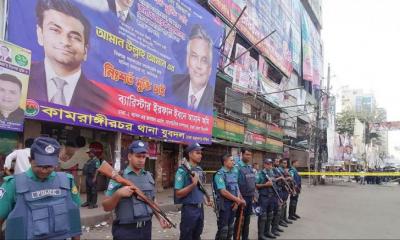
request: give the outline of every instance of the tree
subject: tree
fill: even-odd
[[[340,134],[347,134],[350,136],[352,136],[354,132],[354,127],[356,115],[354,112],[350,111],[345,111],[338,114],[336,120],[336,131]]]

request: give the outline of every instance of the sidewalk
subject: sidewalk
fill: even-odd
[[[98,208],[94,209],[89,209],[86,207],[80,207],[81,217],[81,224],[85,226],[92,226],[100,223],[103,221],[109,221],[112,217],[112,212],[105,212],[102,207],[101,203],[105,196],[101,190],[98,194]],[[174,205],[173,196],[173,189],[169,188],[160,193],[156,193],[156,201],[160,206],[162,210],[167,212],[172,211],[179,211],[181,205]],[[83,204],[86,200],[86,194],[82,192],[81,197],[81,201]]]

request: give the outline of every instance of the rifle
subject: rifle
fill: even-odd
[[[217,196],[215,191],[214,184],[214,180],[215,174],[214,172],[212,179],[211,185],[212,189],[213,199],[214,211],[216,215],[217,221],[219,218],[219,212],[218,205],[216,201]]]
[[[279,195],[278,191],[277,191],[275,186],[271,178],[264,172],[265,174],[265,178],[266,176],[267,180],[272,182],[272,188],[276,196],[281,203],[283,203],[283,201]]]
[[[153,200],[149,198],[133,183],[119,175],[117,171],[113,169],[111,165],[110,165],[105,161],[103,161],[98,171],[107,177],[125,186],[130,186],[134,192],[135,193],[133,193],[138,200],[142,201],[150,207],[154,212],[158,214],[173,227],[176,228],[176,224],[173,223],[168,217],[165,212],[161,210],[161,209]]]
[[[289,193],[290,194],[294,196],[296,195],[296,194],[295,190],[291,187],[285,178],[285,177],[283,173],[277,168],[277,171],[276,171],[280,176],[284,177],[282,180],[286,189]]]
[[[245,206],[244,205],[240,205],[240,211],[239,220],[238,227],[237,231],[236,240],[240,240],[241,236],[242,227],[244,219],[244,210]]]
[[[200,191],[204,193],[208,201],[211,202],[211,199],[209,194],[205,187],[203,185],[201,181],[198,181],[197,186],[198,187]],[[188,165],[188,161],[184,157],[182,165],[185,170],[193,177],[195,176],[195,174],[190,168]]]

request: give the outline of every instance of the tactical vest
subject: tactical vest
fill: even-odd
[[[262,196],[271,196],[274,192],[273,193],[273,188],[271,187],[264,187],[259,189],[259,194]],[[271,178],[273,177],[272,174],[272,172],[268,173],[267,172],[265,169],[261,171],[261,173],[267,175]],[[265,177],[265,181],[262,183],[264,184],[268,181],[267,177]]]
[[[225,172],[225,171],[221,169],[219,170],[218,170],[217,174],[222,174],[224,179],[225,183],[226,190],[230,192],[233,195],[237,197],[239,192],[238,193],[239,190],[237,178],[233,172]],[[217,194],[217,202],[219,205],[221,210],[222,207],[223,209],[224,201],[231,201],[224,198],[217,189],[215,189],[215,191]],[[216,184],[214,182],[214,187],[216,188]],[[213,181],[215,180],[214,178]]]
[[[274,167],[272,170],[273,173],[275,177],[281,177],[279,176],[283,175],[278,167]],[[276,182],[276,186],[278,191],[282,191],[283,189],[283,184],[282,180],[280,180]]]
[[[31,179],[24,173],[15,175],[16,193],[16,203],[14,208],[9,215],[6,222],[6,239],[64,239],[75,236],[81,235],[81,230],[79,206],[73,202],[72,197],[70,193],[71,189],[71,182],[66,173],[57,172],[53,179],[42,182],[38,182]]]
[[[199,204],[203,202],[204,194],[198,187],[195,187],[189,194],[184,197],[180,198],[177,197],[175,191],[177,190],[174,190],[174,204]],[[199,181],[204,182],[205,180],[205,176],[203,171],[201,167],[200,166],[196,166],[192,171],[197,173],[199,177]],[[187,171],[183,166],[178,167],[183,170],[186,174],[186,178],[183,179],[185,180],[184,184],[184,188],[185,187],[191,184],[192,182],[188,172]],[[184,179],[188,179],[188,181],[187,181]]]
[[[255,192],[255,186],[256,182],[255,179],[255,175],[251,167],[247,166],[241,167],[239,166],[238,168],[241,176],[239,179],[239,186],[240,192],[242,195],[243,196],[254,196]]]
[[[90,159],[90,160],[86,162],[82,170],[84,175],[87,176],[94,176],[95,173],[97,168],[96,167],[97,158],[93,158],[95,159]]]
[[[119,224],[131,224],[136,222],[145,221],[151,220],[153,212],[151,208],[146,204],[142,201],[139,200],[134,196],[131,197],[121,198],[117,206],[115,211],[116,215],[116,220],[119,221]],[[155,182],[149,171],[144,174],[139,176],[135,174],[126,174],[124,173],[123,177],[135,184],[147,197],[153,200],[155,197]]]

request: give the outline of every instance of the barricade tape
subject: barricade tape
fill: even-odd
[[[304,176],[400,176],[400,172],[363,172],[365,173],[357,172],[299,172],[299,175]]]
[[[297,172],[302,176],[400,176],[400,172],[366,172],[362,173],[358,172]],[[216,172],[217,171],[203,171],[206,173],[210,173],[212,174]]]

